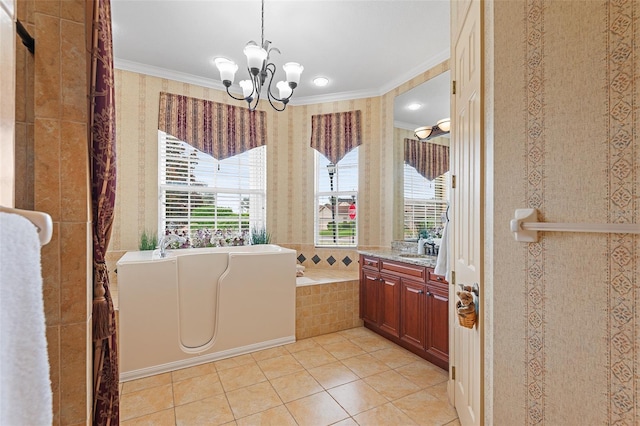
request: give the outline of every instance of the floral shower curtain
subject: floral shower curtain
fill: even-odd
[[[404,162],[415,168],[417,172],[430,181],[445,173],[449,170],[449,147],[447,146],[405,138],[405,147],[404,151],[405,155]]]
[[[310,146],[322,154],[334,164],[336,164],[348,153],[362,143],[361,128],[361,110],[347,112],[313,115],[312,120],[311,141]]]
[[[109,279],[105,260],[105,256],[110,237],[114,211],[116,183],[115,132],[115,103],[110,0],[95,0],[93,4],[92,41],[91,60],[90,127],[91,186],[92,204],[94,296],[93,303],[93,425],[115,425],[119,424],[118,359],[115,313],[109,287]]]

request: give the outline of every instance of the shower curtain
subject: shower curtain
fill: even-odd
[[[94,297],[93,302],[93,425],[115,425],[119,424],[118,363],[117,340],[114,308],[109,288],[109,279],[105,261],[105,256],[109,241],[113,219],[116,185],[115,140],[115,103],[110,0],[97,0],[93,2],[92,43],[91,57],[90,130],[91,184],[92,205]]]

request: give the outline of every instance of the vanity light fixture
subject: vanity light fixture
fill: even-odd
[[[239,84],[242,89],[243,97],[236,97],[229,92],[229,88],[233,83],[238,66],[235,62],[225,58],[216,58],[214,62],[220,73],[220,77],[227,92],[234,99],[247,101],[250,110],[255,110],[258,105],[263,87],[269,77],[267,88],[267,97],[272,107],[277,111],[284,110],[300,80],[300,76],[304,68],[299,63],[289,62],[283,65],[286,76],[286,81],[279,81],[275,85],[279,92],[279,96],[275,96],[271,90],[272,83],[276,70],[276,66],[269,59],[271,52],[281,53],[276,47],[269,48],[271,41],[264,39],[264,0],[262,0],[262,10],[261,19],[262,29],[260,46],[254,41],[249,41],[243,51],[247,58],[247,67],[249,74],[249,79],[240,81]],[[280,108],[273,101],[283,104]]]
[[[426,141],[435,137],[444,135],[450,132],[450,118],[444,118],[446,119],[439,120],[436,125],[432,126],[425,126],[415,129],[414,134],[416,138],[421,141]]]

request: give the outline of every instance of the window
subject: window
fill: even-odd
[[[316,206],[315,229],[315,246],[357,246],[357,218],[356,209],[358,189],[358,148],[354,148],[339,161],[334,167],[330,167],[330,161],[320,153],[315,152],[316,160],[316,187],[315,196]]]
[[[427,232],[432,237],[439,237],[442,231],[442,219],[446,212],[448,204],[449,172],[429,181],[421,175],[411,166],[405,163],[404,168],[404,239],[414,239],[427,236]]]
[[[199,230],[239,232],[266,227],[266,146],[262,146],[219,161],[170,135],[159,131],[159,227],[161,235],[167,230],[180,235],[188,235],[193,243]]]

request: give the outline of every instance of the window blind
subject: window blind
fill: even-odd
[[[198,230],[247,231],[251,229],[265,227],[266,223],[266,147],[262,146],[222,160],[218,160],[186,143],[160,131],[159,136],[159,230],[162,235],[167,231],[195,238]]]
[[[404,239],[419,238],[421,232],[428,233],[433,237],[440,233],[444,224],[442,220],[447,208],[449,198],[449,172],[441,175],[430,181],[423,177],[411,166],[405,163],[404,168]]]
[[[318,152],[315,152],[316,160],[316,188],[315,199],[316,203],[315,226],[315,246],[357,246],[357,225],[358,169],[358,148],[354,148],[341,159],[335,166],[335,171],[332,178],[327,167],[331,164],[327,158]]]

